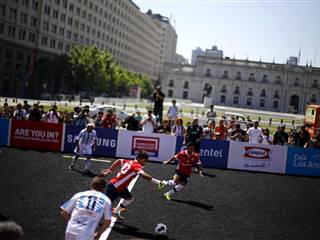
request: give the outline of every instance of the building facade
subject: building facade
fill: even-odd
[[[191,64],[194,65],[195,65],[197,60],[198,56],[202,56],[204,55],[204,51],[199,47],[198,47],[194,50],[192,50]]]
[[[195,102],[203,102],[204,97],[210,97],[213,105],[221,105],[284,112],[292,112],[303,113],[305,109],[305,105],[309,103],[320,103],[320,68],[316,68],[311,66],[301,66],[290,64],[281,64],[224,58],[216,58],[203,56],[199,56],[196,65],[187,65],[169,64],[165,65],[161,80],[163,92],[169,97],[175,98],[190,99]]]
[[[130,0],[27,0],[0,0],[0,95],[17,96],[27,96],[28,86],[34,75],[34,67],[36,60],[42,57],[52,57],[58,54],[68,54],[74,44],[83,46],[96,45],[100,50],[108,49],[118,63],[123,67],[137,73],[146,75],[154,79],[158,79],[162,62],[161,57],[164,51],[163,38],[163,26],[148,15],[144,13]],[[170,50],[175,52],[175,48]]]

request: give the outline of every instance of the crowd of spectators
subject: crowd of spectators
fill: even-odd
[[[37,102],[30,106],[26,100],[23,104],[15,102],[15,106],[10,106],[6,101],[0,108],[0,118],[21,120],[42,121],[53,123],[65,123],[85,127],[87,123],[92,122],[98,127],[116,129],[120,128],[135,131],[140,131],[152,133],[170,134],[176,136],[183,136],[186,142],[192,141],[198,144],[202,138],[217,140],[221,140],[279,145],[285,145],[299,147],[307,147],[320,148],[320,131],[311,138],[304,125],[297,129],[291,129],[288,132],[285,125],[279,125],[275,132],[271,134],[268,128],[259,128],[259,121],[248,121],[244,128],[235,118],[228,120],[222,118],[218,120],[212,104],[206,115],[208,120],[206,124],[199,124],[198,118],[193,118],[191,123],[184,124],[182,118],[179,118],[179,112],[174,99],[171,104],[164,119],[161,122],[153,113],[153,109],[148,109],[146,114],[144,115],[138,110],[125,119],[117,119],[116,113],[111,108],[105,112],[99,112],[92,117],[89,117],[89,106],[78,107],[74,107],[73,112],[63,111],[58,111],[57,106],[53,104],[49,111],[44,111],[44,106]]]

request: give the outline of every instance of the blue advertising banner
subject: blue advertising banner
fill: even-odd
[[[203,166],[207,167],[222,168],[227,169],[229,150],[229,142],[227,141],[217,141],[209,139],[202,139],[200,143],[200,158],[203,165]]]
[[[289,147],[288,149],[286,167],[286,174],[302,175],[313,176],[320,176],[320,150],[318,149],[306,148],[295,148]]]
[[[115,157],[116,155],[117,144],[118,132],[117,130],[102,128],[95,128],[97,135],[98,141],[97,139],[97,144],[96,151],[92,154],[94,155],[110,157]],[[64,152],[70,153],[74,153],[73,152],[75,148],[75,138],[83,128],[83,127],[76,126],[72,125],[66,125],[65,132]]]
[[[8,134],[9,124],[9,120],[7,119],[0,119],[0,145],[5,146],[9,145],[8,144]]]

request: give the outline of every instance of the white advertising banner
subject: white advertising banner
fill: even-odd
[[[286,159],[287,147],[283,146],[274,145],[254,144],[238,142],[230,142],[228,164],[228,168],[233,169],[237,169],[251,171],[269,172],[280,173],[285,173],[285,165]]]
[[[124,130],[118,130],[118,140],[116,156],[122,158],[135,158],[136,154],[141,150],[147,152],[149,155],[149,159],[155,161],[162,161],[166,160],[175,154],[176,138],[175,136],[168,135],[164,134],[148,133],[132,131]]]

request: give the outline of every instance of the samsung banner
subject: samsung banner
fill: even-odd
[[[252,171],[268,172],[281,173],[285,173],[285,167],[287,147],[275,145],[252,144],[248,143],[236,142],[230,142],[228,164],[228,168],[232,169],[236,169]]]
[[[202,139],[200,143],[200,158],[203,165],[203,166],[207,167],[222,168],[226,169],[228,164],[229,146],[229,142],[227,141],[215,141],[211,139]]]
[[[148,133],[132,131],[124,130],[119,130],[118,135],[118,143],[122,143],[117,145],[117,157],[128,158],[135,158],[136,154],[140,151],[146,151],[149,155],[149,159],[155,161],[162,161],[166,160],[175,154],[176,141],[176,137],[174,136],[164,134]]]
[[[117,138],[118,132],[117,130],[102,128],[95,128],[95,130],[97,134],[97,142],[96,151],[92,153],[94,154],[92,155],[111,157],[115,157],[116,155],[117,143]],[[75,143],[75,139],[76,137],[84,127],[82,127],[71,125],[66,125],[65,131],[64,152],[70,153],[74,153],[73,152],[76,146]]]
[[[9,124],[9,120],[5,119],[0,119],[0,145],[5,146],[9,145],[8,144],[8,138]]]
[[[296,148],[290,147],[289,146],[287,155],[286,172],[288,174],[303,175],[314,176],[320,176],[320,150],[318,149],[306,148]]]

